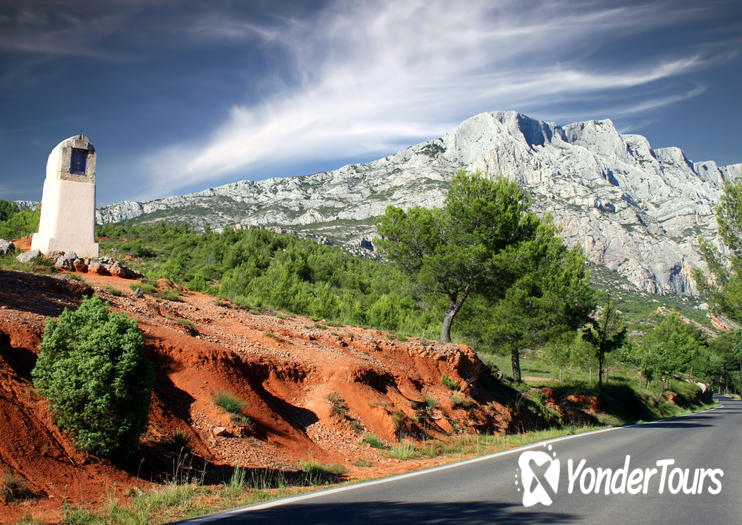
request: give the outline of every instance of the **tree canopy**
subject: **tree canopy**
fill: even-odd
[[[487,317],[480,320],[492,343],[503,346],[511,353],[514,378],[520,381],[519,350],[530,344],[539,344],[550,338],[583,325],[594,304],[585,269],[585,259],[579,247],[565,248],[551,217],[540,219],[529,210],[531,199],[517,184],[502,177],[489,178],[478,173],[468,174],[461,170],[454,179],[442,209],[411,208],[406,211],[391,205],[376,224],[382,238],[378,243],[389,259],[405,270],[427,293],[443,295],[449,304],[441,324],[441,341],[450,342],[452,322],[470,295],[476,295],[485,299],[479,305]]]
[[[722,244],[721,250],[708,240],[699,238],[701,252],[708,266],[710,275],[706,275],[698,268],[694,269],[693,275],[701,291],[706,293],[715,312],[723,314],[738,323],[742,323],[742,180],[738,179],[735,183],[726,182],[719,204],[716,208],[719,234]]]
[[[637,362],[648,381],[657,376],[668,378],[680,372],[690,373],[693,365],[709,346],[708,338],[701,330],[692,324],[683,322],[678,314],[672,313],[664,318],[655,328],[646,334],[641,345],[637,350],[638,354]]]
[[[594,348],[594,355],[598,362],[598,385],[602,386],[604,363],[607,354],[623,346],[626,340],[627,330],[623,323],[620,314],[612,303],[608,302],[605,306],[590,319],[590,324],[587,329],[583,332],[583,339]]]
[[[143,356],[143,338],[136,321],[123,314],[109,314],[107,303],[97,297],[84,300],[77,310],[65,309],[57,321],[50,319],[46,325],[38,359],[32,374],[35,386],[39,393],[48,399],[58,426],[70,432],[77,446],[88,452],[108,458],[125,458],[137,449],[139,436],[146,430],[151,390],[154,384],[154,373],[151,363]]]
[[[513,255],[515,248],[520,242],[532,238],[541,222],[536,216],[527,212],[531,199],[516,183],[501,177],[490,179],[477,172],[470,175],[462,170],[453,179],[443,209],[410,208],[408,212],[393,206],[387,207],[385,214],[375,222],[381,238],[378,243],[389,259],[414,276],[419,284],[428,292],[444,294],[448,301],[448,307],[441,327],[441,341],[450,342],[451,324],[470,293],[486,293],[502,296],[517,274]]]

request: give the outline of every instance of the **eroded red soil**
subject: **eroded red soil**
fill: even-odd
[[[470,347],[415,339],[402,342],[386,333],[347,326],[335,327],[303,317],[284,318],[261,315],[217,303],[215,297],[186,291],[177,302],[149,296],[134,297],[129,280],[83,273],[85,284],[64,278],[0,271],[0,469],[20,477],[38,497],[0,507],[0,512],[16,520],[33,507],[35,519],[57,519],[62,502],[94,504],[137,487],[144,489],[176,471],[177,454],[167,444],[178,431],[188,435],[198,461],[208,461],[209,478],[231,471],[233,466],[296,471],[301,460],[340,464],[348,468],[350,477],[366,477],[419,468],[423,461],[397,462],[360,441],[369,431],[392,444],[400,431],[411,439],[446,438],[456,433],[501,432],[525,426],[522,417],[506,408],[505,393],[479,383],[485,368]],[[149,425],[138,453],[129,465],[115,466],[78,452],[69,437],[55,426],[46,401],[35,395],[30,377],[46,319],[58,316],[64,307],[75,307],[92,288],[116,309],[136,318],[145,336],[145,352],[155,365],[157,378],[151,405]],[[241,413],[253,422],[238,421],[215,404],[214,397],[222,390],[247,402]],[[442,374],[456,381],[460,391],[454,391],[441,384]],[[372,468],[354,467],[351,462],[362,458],[374,464]],[[121,291],[121,296],[110,293],[110,288]],[[434,409],[425,403],[434,398]]]

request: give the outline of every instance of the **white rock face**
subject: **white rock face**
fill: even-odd
[[[698,236],[717,240],[714,212],[724,181],[738,177],[742,164],[720,167],[711,161],[692,164],[679,148],[653,149],[642,135],[620,135],[610,120],[582,122],[563,126],[535,120],[514,111],[485,113],[472,117],[441,138],[424,142],[373,162],[345,166],[337,170],[300,177],[237,182],[198,193],[141,203],[129,201],[98,209],[98,222],[114,222],[137,217],[143,222],[163,219],[188,221],[199,226],[207,221],[214,227],[237,224],[284,227],[321,236],[353,247],[374,235],[373,218],[382,214],[387,205],[441,207],[451,178],[461,168],[495,174],[499,173],[518,181],[533,194],[535,211],[542,215],[552,212],[568,244],[581,244],[592,261],[619,272],[640,289],[652,293],[696,294],[690,273],[693,266],[704,266],[698,251]]]

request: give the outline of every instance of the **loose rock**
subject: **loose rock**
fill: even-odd
[[[15,251],[15,245],[11,242],[7,240],[3,239],[0,239],[0,256],[4,256]]]
[[[28,263],[41,256],[41,252],[38,250],[31,250],[31,251],[20,253],[16,258],[19,262],[24,263]]]

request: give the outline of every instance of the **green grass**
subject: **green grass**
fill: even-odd
[[[333,392],[334,393],[329,394],[326,399],[331,406],[331,414],[343,417],[347,416],[348,410],[344,401],[340,398],[338,394]]]
[[[18,252],[16,251],[0,257],[0,269],[7,270],[11,270],[27,272],[51,274],[57,272],[57,270],[54,266],[54,261],[48,258],[42,256],[29,263],[21,263],[16,258]]]
[[[345,474],[348,470],[346,468],[340,465],[332,464],[325,464],[313,461],[304,461],[299,464],[302,470],[308,473],[323,473],[337,476]]]
[[[424,396],[423,398],[424,408],[429,411],[434,409],[438,406],[438,402],[434,397],[430,396]]]
[[[306,480],[309,485],[319,485],[340,482],[347,472],[347,470],[344,466],[335,464],[326,464],[314,461],[302,461],[300,464],[301,469],[306,473]]]
[[[443,385],[450,389],[454,390],[458,390],[458,383],[454,380],[450,378],[447,377],[445,373],[441,375],[441,381]]]
[[[388,449],[389,447],[385,444],[381,438],[372,433],[368,433],[361,441],[361,443],[369,444],[372,448],[379,449]]]
[[[399,460],[406,460],[410,459],[414,457],[419,457],[419,454],[414,444],[406,441],[393,448],[387,453],[389,457]]]
[[[7,470],[2,476],[2,480],[0,484],[0,498],[6,502],[15,502],[34,497],[33,493],[28,487],[24,479],[16,475],[11,470]]]
[[[191,437],[184,429],[178,429],[163,442],[163,444],[176,453],[190,453],[192,450]]]
[[[180,297],[183,293],[177,288],[167,288],[160,291],[159,294],[162,298],[172,301],[180,301]]]
[[[138,281],[129,285],[132,291],[134,291],[138,288],[142,290],[143,293],[153,295],[156,291],[155,286],[149,283],[142,281]]]
[[[198,334],[198,331],[195,326],[193,322],[187,319],[183,318],[176,318],[175,321],[179,324],[183,326],[189,334],[194,335],[194,336]]]
[[[221,391],[215,396],[214,401],[216,405],[222,408],[226,411],[233,414],[239,414],[242,409],[246,404],[246,402],[225,392]]]
[[[476,402],[472,399],[462,394],[457,392],[451,398],[452,408],[462,408],[466,409],[476,405]]]
[[[277,498],[304,492],[304,489],[295,487],[287,488],[279,478],[277,486],[273,480],[264,480],[248,475],[246,470],[235,468],[231,478],[220,488],[205,487],[194,484],[180,485],[172,484],[163,486],[124,501],[113,498],[100,508],[94,510],[65,506],[64,523],[86,525],[110,524],[133,525],[168,522]],[[428,441],[416,446],[410,442],[404,442],[387,452],[388,456],[400,460],[446,456],[456,460],[475,455],[482,455],[519,447],[564,436],[597,430],[605,426],[563,427],[517,434],[503,435],[482,434],[461,436],[447,443],[436,440]],[[305,482],[315,486],[341,481],[346,472],[345,467],[309,461],[300,464],[306,474]],[[379,444],[382,440],[369,433],[362,442],[370,444]],[[357,459],[353,464],[360,467],[371,467],[372,463],[364,459]],[[685,411],[698,410],[700,406]]]

